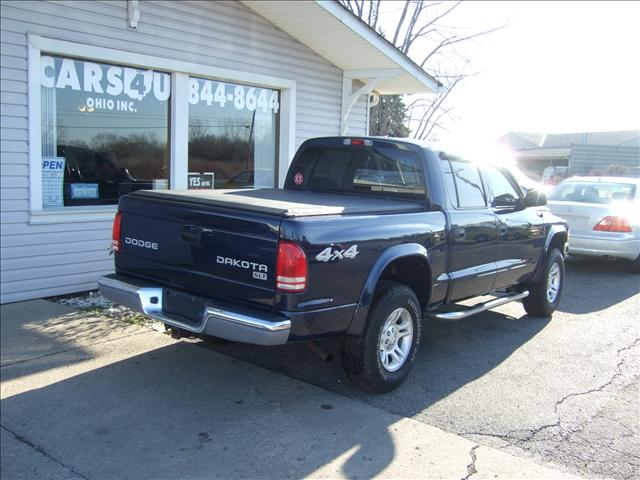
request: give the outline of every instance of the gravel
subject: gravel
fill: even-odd
[[[164,324],[147,316],[121,305],[115,304],[105,298],[97,291],[82,292],[82,293],[67,295],[48,298],[48,300],[80,310],[85,311],[106,317],[118,320],[128,324],[135,324],[147,326],[155,330],[164,331]]]

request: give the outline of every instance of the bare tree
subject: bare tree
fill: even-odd
[[[470,72],[470,61],[457,48],[462,43],[504,28],[504,24],[493,28],[467,33],[460,28],[446,24],[455,10],[460,7],[463,1],[441,1],[407,0],[403,2],[383,2],[379,0],[339,0],[342,5],[360,18],[426,71],[443,84],[441,91],[432,96],[418,95],[411,98],[409,105],[396,101],[395,108],[405,108],[402,116],[409,127],[413,138],[426,139],[435,137],[438,131],[445,129],[446,120],[455,119],[451,103],[452,95],[458,85],[465,79],[476,75]],[[379,18],[383,13],[380,8],[384,3],[401,6],[396,11],[401,11],[391,31],[386,31],[379,25]],[[375,131],[375,125],[385,124],[379,117],[389,113],[375,110],[379,107],[373,107],[371,113],[371,134],[386,134],[384,131]]]

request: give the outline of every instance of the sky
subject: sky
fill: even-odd
[[[507,23],[505,29],[465,43],[461,51],[471,62],[471,69],[479,74],[462,82],[457,88],[453,102],[459,120],[448,124],[448,133],[442,132],[441,141],[453,141],[463,138],[475,143],[492,142],[508,131],[525,131],[552,133],[640,129],[640,2],[465,2],[450,15],[447,23],[462,28],[462,33],[479,31]]]

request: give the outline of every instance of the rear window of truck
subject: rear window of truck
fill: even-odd
[[[358,194],[386,197],[396,197],[408,199],[425,199],[425,182],[420,159],[417,153],[411,151],[380,147],[343,146],[331,147],[324,147],[311,147],[304,150],[291,168],[285,186],[289,189]]]

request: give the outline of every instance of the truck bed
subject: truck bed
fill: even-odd
[[[213,190],[209,191],[197,190],[147,190],[134,192],[130,196],[170,200],[198,205],[208,205],[262,213],[284,217],[299,217],[344,214],[369,214],[419,211],[425,207],[421,202],[393,199],[379,199],[354,195],[337,194],[277,189],[240,190]]]

